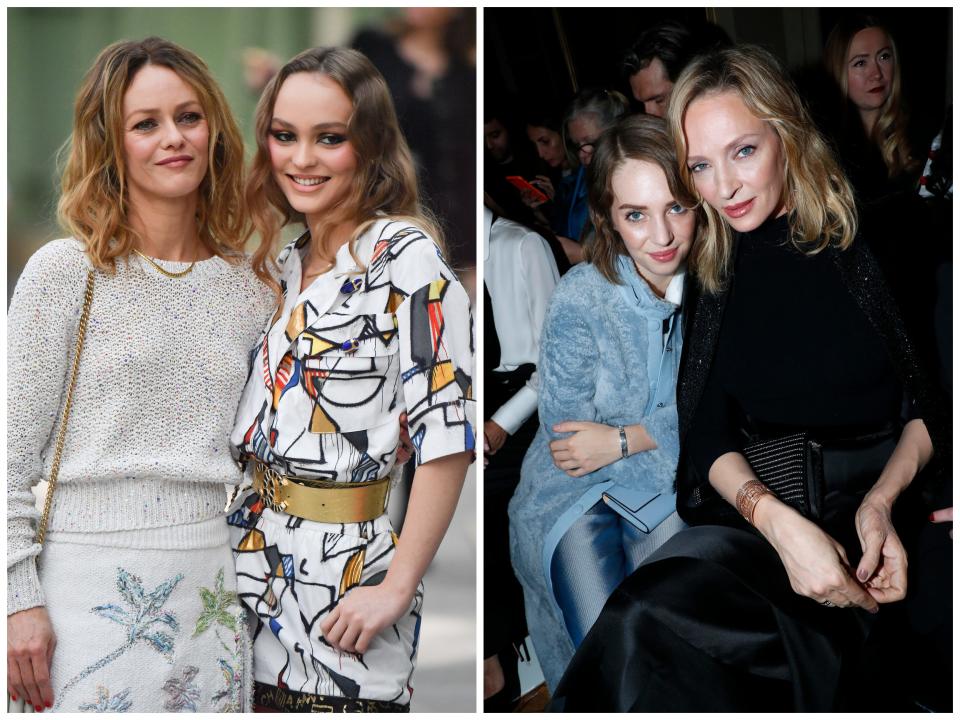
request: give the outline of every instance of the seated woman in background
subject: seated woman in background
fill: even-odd
[[[576,165],[574,160],[579,161],[579,167],[576,173],[568,207],[566,232],[560,232],[561,241],[572,265],[578,263],[583,259],[583,246],[591,232],[588,215],[586,169],[590,164],[598,138],[603,132],[629,113],[629,102],[620,92],[599,89],[584,89],[576,95],[566,109],[562,124],[562,134],[570,166]]]
[[[550,198],[547,202],[525,200],[542,214],[541,221],[546,223],[557,234],[565,237],[569,236],[568,226],[571,207],[575,198],[574,194],[579,167],[573,156],[566,151],[562,134],[562,124],[559,111],[555,111],[547,105],[542,104],[526,112],[525,120],[527,136],[539,157],[550,169],[548,174],[536,176],[531,182]],[[580,202],[585,206],[585,196]]]
[[[538,379],[535,366],[539,358],[540,335],[546,309],[560,276],[548,240],[530,228],[497,215],[485,195],[484,222],[484,294],[485,320],[484,385],[485,390],[484,455],[484,579],[485,607],[498,609],[498,621],[484,623],[484,711],[510,711],[520,692],[518,671],[519,649],[527,636],[522,590],[513,573],[510,562],[507,505],[518,485],[523,457],[537,431]]]
[[[952,260],[952,202],[933,198],[923,199],[918,193],[923,160],[940,118],[908,114],[904,100],[900,55],[893,37],[876,17],[856,13],[840,22],[829,35],[823,59],[839,90],[839,128],[834,132],[835,145],[856,195],[863,233],[882,268],[929,373],[940,375],[934,307],[950,289],[938,285],[938,279]],[[910,252],[904,252],[904,241],[910,242]]]
[[[850,697],[841,681],[853,668],[880,606],[903,599],[906,592],[906,556],[892,518],[895,504],[936,451],[942,459],[947,439],[930,387],[925,385],[896,308],[865,245],[856,235],[856,214],[850,187],[784,71],[769,52],[742,46],[701,56],[678,78],[668,115],[686,185],[706,202],[707,232],[690,263],[703,289],[690,324],[678,394],[681,451],[677,481],[679,514],[693,527],[674,536],[616,590],[571,665],[557,693],[556,705],[566,710],[669,711],[828,710],[877,702],[868,691]],[[769,460],[779,446],[790,460]],[[901,417],[906,398],[911,414]]]
[[[824,51],[824,62],[841,95],[840,127],[836,139],[847,174],[861,201],[873,201],[896,190],[901,184],[909,188],[919,179],[920,164],[908,133],[909,117],[903,102],[900,63],[895,43],[889,33],[876,18],[866,15],[855,15],[839,23],[830,33]]]
[[[672,493],[678,449],[675,386],[682,336],[680,317],[685,259],[694,241],[697,224],[695,202],[680,182],[675,155],[662,119],[638,116],[623,120],[598,139],[589,175],[590,211],[597,238],[586,250],[586,262],[564,275],[549,305],[541,339],[539,412],[541,427],[523,462],[520,484],[509,507],[513,567],[523,586],[529,628],[548,686],[554,689],[566,665],[612,590],[654,549],[681,526]],[[604,502],[604,495],[630,502],[641,493],[663,516],[626,520]],[[633,526],[646,521],[645,531]]]

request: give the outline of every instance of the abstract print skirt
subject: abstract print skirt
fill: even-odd
[[[335,524],[310,521],[266,508],[252,490],[235,502],[228,518],[236,560],[239,597],[251,612],[250,621],[254,629],[254,676],[255,682],[309,696],[338,697],[408,706],[412,693],[411,681],[418,644],[423,596],[421,583],[406,615],[376,636],[364,654],[342,653],[332,648],[322,636],[319,624],[351,588],[381,583],[393,558],[397,539],[387,515],[362,523]]]
[[[39,572],[57,642],[51,669],[55,711],[82,712],[243,712],[249,709],[252,692],[251,649],[244,611],[237,599],[234,568],[226,522],[222,515],[204,521],[169,527],[108,532],[50,532],[40,557]]]

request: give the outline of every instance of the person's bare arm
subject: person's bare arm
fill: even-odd
[[[433,558],[453,516],[472,456],[469,451],[437,458],[418,467],[415,473],[403,529],[387,574],[381,585],[353,587],[320,624],[322,634],[334,648],[346,652],[364,653],[376,635],[397,621],[409,608],[421,579]]]
[[[777,552],[787,572],[792,589],[799,594],[821,603],[828,601],[840,607],[859,606],[871,612],[877,612],[877,601],[854,579],[844,548],[835,540],[791,507],[783,503],[772,494],[761,496],[754,509],[753,524]],[[738,452],[728,452],[717,459],[709,469],[709,482],[725,500],[735,507],[737,492],[744,483],[757,478],[743,455]]]
[[[561,245],[571,265],[575,265],[583,261],[583,247],[578,243],[566,237],[557,234],[557,238]]]
[[[892,523],[892,509],[896,500],[932,457],[933,447],[923,420],[915,419],[906,424],[897,445],[875,484],[864,498],[856,514],[855,523],[863,554],[857,569],[857,577],[877,601],[882,603],[900,600],[906,595],[907,581],[907,556]]]
[[[550,449],[555,465],[572,477],[580,477],[611,464],[623,458],[618,427],[588,421],[567,421],[553,426],[554,433],[573,433],[567,437],[550,442]],[[624,430],[627,440],[627,455],[656,449],[658,445],[642,424],[625,425]]]

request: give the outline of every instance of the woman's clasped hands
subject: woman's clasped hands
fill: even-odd
[[[755,525],[770,542],[781,558],[794,591],[829,607],[860,607],[872,613],[879,611],[878,604],[902,600],[906,593],[906,553],[892,524],[889,507],[882,502],[867,496],[856,513],[856,527],[863,554],[856,568],[852,567],[843,546],[812,522],[790,507],[774,499],[758,503],[754,517]]]

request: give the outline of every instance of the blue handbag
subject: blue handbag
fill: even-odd
[[[602,499],[607,505],[633,526],[645,534],[649,534],[662,522],[676,510],[676,493],[658,493],[633,489],[615,484],[602,493]]]

